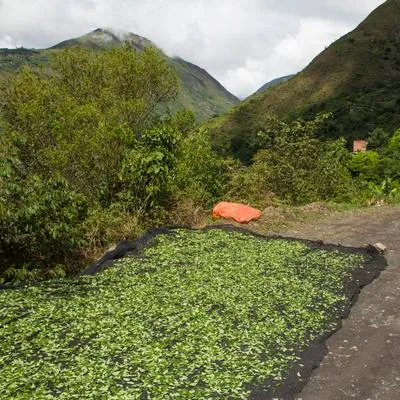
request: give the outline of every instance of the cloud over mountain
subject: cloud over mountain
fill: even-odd
[[[343,0],[304,0],[300,2],[293,0],[141,0],[37,0],[0,0],[0,47],[13,47],[18,46],[43,48],[72,37],[81,35],[100,26],[130,31],[149,38],[170,55],[176,54],[205,68],[235,94],[243,98],[271,79],[296,72],[304,67],[325,47],[358,24],[365,16],[383,1],[379,0],[358,0],[350,2]]]

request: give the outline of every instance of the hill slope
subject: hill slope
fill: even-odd
[[[185,107],[191,109],[196,115],[199,121],[206,120],[214,115],[224,113],[240,101],[228,91],[205,70],[180,58],[172,58],[165,56],[174,67],[180,79],[181,89],[176,102],[170,105],[173,110]],[[47,65],[49,54],[60,49],[73,46],[82,46],[97,49],[121,46],[126,41],[140,51],[145,47],[150,46],[157,47],[149,40],[129,32],[117,32],[110,29],[103,29],[99,28],[83,36],[64,41],[48,49],[41,50],[15,49],[0,49],[0,74],[9,74],[18,70],[22,65],[26,64],[36,66]]]
[[[255,93],[260,93],[265,91],[266,90],[279,85],[280,84],[285,82],[292,78],[295,75],[291,74],[293,75],[284,76],[284,77],[277,78],[265,84],[256,91]]]
[[[290,80],[265,92],[253,96],[238,106],[230,113],[218,119],[213,120],[210,125],[216,144],[226,151],[236,153],[239,147],[242,153],[247,151],[246,157],[250,157],[251,149],[244,149],[256,134],[263,119],[270,113],[288,119],[300,116],[308,118],[319,112],[329,111],[334,113],[333,121],[325,134],[331,137],[344,136],[350,140],[354,138],[364,138],[373,128],[380,127],[392,131],[400,126],[400,0],[388,0],[369,15],[357,28],[334,43],[313,60],[309,66]]]

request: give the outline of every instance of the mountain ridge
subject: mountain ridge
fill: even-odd
[[[96,49],[100,49],[106,47],[113,47],[119,45],[125,41],[130,43],[135,48],[140,51],[149,46],[158,48],[152,41],[146,38],[128,31],[118,31],[112,28],[102,27],[104,28],[98,28],[81,36],[74,38],[65,40],[44,50],[51,50],[74,46],[85,45]]]
[[[295,76],[295,74],[291,74],[289,75],[276,78],[268,82],[259,88],[254,94],[260,93],[271,88],[276,86],[287,81],[293,77]]]
[[[270,115],[289,120],[299,117],[309,119],[321,112],[331,112],[333,117],[324,133],[327,137],[335,138],[343,136],[350,142],[356,138],[365,139],[374,128],[382,128],[391,132],[400,126],[400,99],[398,94],[400,90],[400,2],[396,0],[388,0],[375,10],[353,30],[336,41],[312,60],[306,68],[288,81],[261,93],[255,94],[237,106],[229,113],[212,121],[209,126],[217,148],[229,153],[235,153],[235,148],[247,146],[247,161],[252,154],[249,144],[256,136],[260,128],[260,123]]]
[[[167,55],[150,40],[131,32],[115,30],[111,28],[98,28],[88,33],[78,37],[65,40],[45,49],[0,49],[0,74],[9,75],[15,72],[24,65],[29,65],[34,67],[47,66],[50,53],[69,47],[80,46],[96,50],[121,46],[125,41],[139,51],[149,46],[157,48],[177,72],[180,82],[180,89],[177,100],[167,105],[173,112],[183,108],[187,108],[193,111],[199,121],[204,121],[216,115],[226,112],[239,102],[238,98],[231,93],[215,78],[204,69],[179,57],[172,58]]]

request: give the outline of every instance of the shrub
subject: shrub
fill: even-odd
[[[257,153],[253,163],[250,167],[236,164],[230,170],[230,178],[226,185],[225,189],[227,194],[227,199],[232,201],[251,204],[253,206],[263,209],[275,202],[276,196],[270,184],[269,180],[270,172],[267,164],[262,162],[258,162],[258,159],[262,159],[265,152],[265,150]]]
[[[367,151],[354,154],[351,159],[349,163],[349,168],[353,175],[363,180],[376,183],[381,182],[383,178],[382,174],[381,161],[380,157],[378,153],[374,151]]]
[[[90,208],[88,214],[83,224],[83,228],[85,240],[85,245],[81,252],[85,260],[92,260],[101,256],[111,244],[117,243],[123,240],[129,240],[139,236],[143,229],[143,216],[139,210],[133,210],[129,211],[118,203],[114,203],[110,207],[106,208],[99,206]]]
[[[203,129],[199,129],[191,132],[183,139],[179,147],[173,185],[174,187],[175,198],[182,199],[189,198],[198,204],[209,206],[222,196],[224,185],[227,180],[227,162],[219,156],[213,151],[207,131]]]
[[[61,178],[44,180],[34,174],[23,178],[8,175],[7,180],[3,179],[0,185],[0,257],[1,261],[0,278],[4,281],[44,278],[59,275],[62,271],[73,272],[79,257],[79,250],[85,243],[81,222],[86,217],[87,205],[84,196],[72,191],[65,180]]]
[[[160,104],[176,96],[178,87],[176,74],[157,50],[149,48],[140,53],[129,46],[97,52],[79,48],[67,49],[53,54],[51,62],[52,74],[39,73],[26,68],[13,79],[10,87],[5,91],[4,100],[1,110],[6,123],[7,134],[15,136],[21,162],[26,170],[45,179],[58,174],[68,181],[73,190],[83,193],[91,199],[111,203],[116,193],[115,184],[127,151],[136,148],[136,141],[143,131],[152,127]]]
[[[140,208],[144,212],[150,212],[154,215],[155,211],[162,207],[166,207],[171,194],[170,190],[177,161],[177,153],[181,135],[179,131],[173,126],[165,124],[160,124],[150,130],[145,131],[138,141],[137,145],[127,156],[123,163],[119,178],[120,184],[122,191],[118,194],[119,201],[123,203],[127,209],[136,209]]]
[[[385,177],[395,181],[400,181],[400,129],[394,133],[388,144],[384,151],[384,156],[382,160],[383,169],[384,171]]]
[[[237,191],[246,193],[258,203],[262,203],[264,197],[268,201],[275,196],[294,204],[345,197],[351,185],[351,178],[346,167],[349,153],[346,149],[344,140],[328,141],[319,140],[315,136],[327,119],[328,115],[320,115],[311,121],[297,120],[292,123],[286,123],[271,117],[269,124],[259,133],[262,149],[256,154],[250,167],[239,172],[239,177],[234,178],[235,184],[230,187],[231,193]]]

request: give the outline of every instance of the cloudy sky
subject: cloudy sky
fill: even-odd
[[[354,28],[375,8],[384,0],[96,0],[0,0],[0,48],[22,46],[30,48],[46,48],[66,39],[82,35],[99,27],[110,27],[121,30],[127,30],[146,37],[154,42],[169,55],[177,55],[206,69],[234,94],[240,97],[245,97],[267,82],[277,77],[297,72],[306,66],[315,56],[336,39]]]

